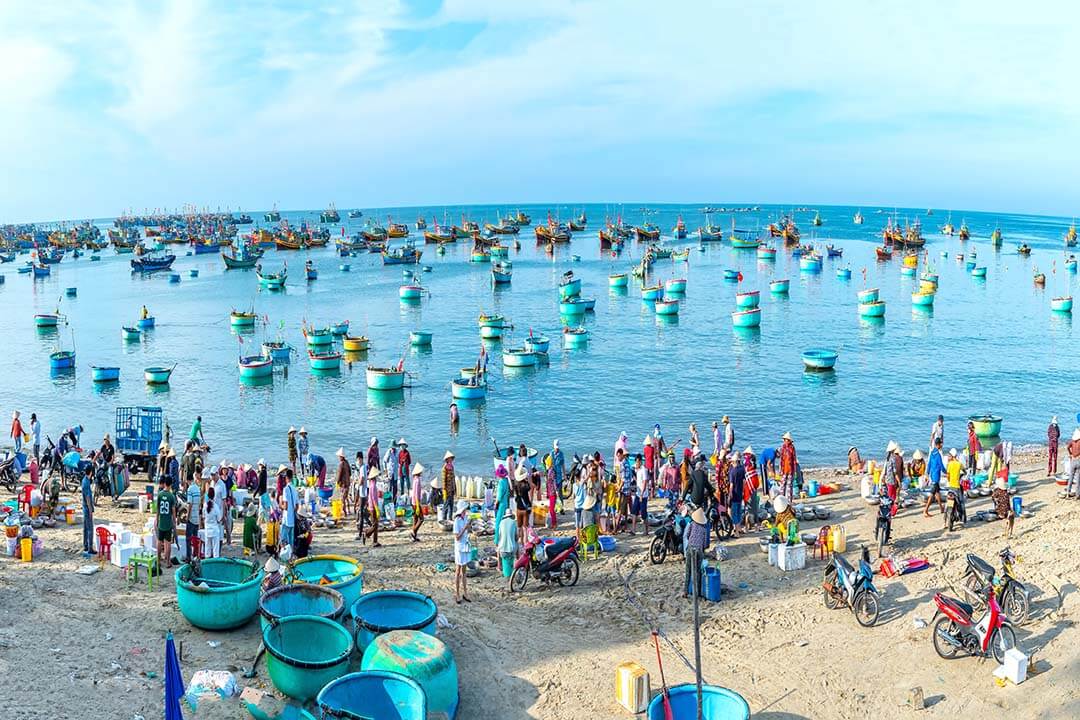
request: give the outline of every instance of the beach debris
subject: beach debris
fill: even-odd
[[[804,647],[808,645],[809,644],[808,640],[802,639],[795,642],[796,646],[800,647]]]
[[[439,613],[436,619],[437,627],[441,629],[452,629],[453,627],[446,616],[442,613]]]
[[[88,576],[98,573],[101,568],[97,565],[83,565],[78,568],[76,572],[81,575]]]
[[[191,677],[185,697],[188,703],[193,709],[197,709],[198,703],[203,700],[228,698],[237,695],[239,690],[234,676],[231,672],[216,670],[198,670]]]
[[[217,648],[221,645],[220,641],[207,641],[207,645],[212,648]]]
[[[105,641],[108,642],[112,640],[113,639],[113,635],[112,634],[107,632],[105,635]]]
[[[927,622],[920,618],[916,617],[913,621],[913,625],[915,629],[925,629],[927,626]]]
[[[908,692],[907,704],[911,707],[917,710],[921,710],[925,708],[925,701],[923,691],[920,686],[915,686],[917,687],[910,688]]]
[[[253,687],[245,687],[240,695],[241,702],[246,704],[251,713],[253,708],[259,711],[263,717],[275,718],[281,716],[286,704],[284,700],[267,691]]]

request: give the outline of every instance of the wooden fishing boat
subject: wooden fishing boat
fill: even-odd
[[[501,244],[501,243],[497,241],[488,247],[488,251],[492,259],[493,258],[507,258],[509,254],[509,247]]]
[[[757,237],[744,234],[740,232],[731,234],[731,247],[734,249],[756,249],[761,245],[761,240]]]
[[[48,277],[51,275],[51,270],[49,265],[34,264],[31,266],[33,279]]]
[[[154,316],[147,316],[139,319],[136,323],[136,327],[142,330],[146,330],[154,328],[156,323]]]
[[[275,208],[268,212],[264,213],[264,222],[276,223],[281,221],[281,213]]]
[[[119,380],[120,372],[120,368],[113,366],[91,366],[91,372],[92,382],[99,383],[115,382]]]
[[[814,253],[802,255],[799,260],[800,270],[803,271],[812,273],[821,272],[823,265],[823,261],[820,255]]]
[[[358,219],[363,216],[363,212],[358,209],[355,209],[348,211],[347,216],[348,219]]]
[[[1044,273],[1036,272],[1034,275],[1033,280],[1036,285],[1045,285],[1046,281],[1046,277]]]
[[[258,315],[252,311],[246,312],[233,310],[230,314],[230,325],[233,327],[254,327]]]
[[[457,238],[451,233],[440,232],[437,226],[435,231],[425,231],[423,235],[426,243],[436,243],[440,244],[456,242]]]
[[[589,336],[588,330],[583,327],[564,327],[563,332],[563,341],[564,347],[570,349],[587,347]]]
[[[758,260],[767,261],[774,261],[776,258],[777,252],[774,247],[766,245],[759,245],[756,252]]]
[[[635,237],[638,242],[657,241],[660,237],[660,228],[650,222],[640,226],[635,226],[633,230]]]
[[[527,225],[531,223],[531,218],[528,214],[524,212],[519,210],[515,218],[517,223],[521,226]]]
[[[688,260],[690,252],[689,248],[685,248],[681,250],[673,250],[670,256],[673,261],[682,261],[684,262]]]
[[[336,223],[340,222],[340,215],[332,202],[320,215],[320,223]]]
[[[216,253],[220,251],[220,243],[213,241],[191,241],[190,247],[194,255],[211,254]]]
[[[572,232],[585,230],[586,226],[578,223],[571,219],[568,223],[568,229]]]
[[[381,253],[382,259],[384,265],[406,264],[418,264],[423,252],[413,247],[405,246],[407,247],[396,248],[392,250],[385,250]]]
[[[277,250],[301,250],[303,247],[303,241],[298,239],[287,239],[283,237],[274,237],[274,244]]]
[[[268,357],[275,364],[289,364],[293,348],[282,340],[276,341],[266,341],[261,344],[261,351],[264,357]]]
[[[617,236],[602,229],[598,231],[600,242],[600,247],[601,251],[609,251],[620,252],[624,246],[624,241]]]
[[[272,358],[261,354],[254,356],[240,357],[238,361],[239,378],[243,379],[251,379],[268,377],[272,374],[274,362]]]
[[[427,228],[427,223],[423,216],[418,215],[414,225],[417,230],[423,230]]]
[[[760,326],[762,312],[760,308],[755,308],[750,310],[736,311],[731,314],[733,326],[737,328],[752,328]]]
[[[492,279],[495,284],[507,284],[511,282],[512,278],[512,264],[508,262],[494,262],[491,267]]]
[[[144,368],[144,378],[147,384],[156,385],[160,385],[169,383],[171,375],[177,365],[171,367],[155,366]]]
[[[342,356],[341,352],[332,350],[325,352],[316,352],[309,348],[308,353],[310,369],[314,371],[328,371],[339,370]]]
[[[537,244],[552,243],[550,244],[561,243],[567,243],[571,241],[571,232],[563,226],[556,226],[555,228],[545,225],[538,225],[534,230],[537,242]]]
[[[50,369],[55,371],[58,370],[69,370],[75,367],[76,354],[74,350],[60,350],[50,354]]]
[[[1000,228],[995,228],[992,232],[990,238],[991,245],[994,247],[1000,247],[1003,242],[1003,236]]]
[[[484,249],[479,247],[474,247],[470,254],[470,262],[477,263],[489,263],[491,259],[491,254]]]
[[[303,239],[303,248],[319,248],[328,246],[329,242],[329,236],[321,235],[312,234],[311,236]]]
[[[875,250],[877,260],[882,261],[890,260],[892,257],[892,252],[889,248],[885,247],[876,247]]]
[[[408,237],[410,233],[409,228],[406,224],[389,222],[387,229],[388,237],[391,238],[403,238]]]
[[[130,262],[133,271],[146,274],[170,269],[176,258],[175,255],[170,254],[160,257],[144,257],[133,259]]]
[[[139,341],[142,337],[142,330],[135,327],[124,326],[122,329],[122,339],[126,341]]]
[[[405,373],[403,369],[397,368],[384,368],[369,366],[366,369],[366,384],[368,389],[385,391],[388,390],[401,390],[404,386]]]
[[[342,340],[343,349],[348,352],[367,352],[370,348],[370,339],[365,336],[353,336],[345,335]]]
[[[750,291],[736,293],[735,299],[736,301],[736,307],[740,309],[750,309],[758,307],[760,299],[760,295],[759,291],[756,290]]]
[[[819,212],[815,212],[815,215],[812,221],[812,226],[822,226],[822,220]]]
[[[806,370],[829,370],[833,369],[838,358],[838,353],[833,350],[821,348],[813,348],[802,352],[801,356]]]
[[[673,254],[673,250],[669,248],[664,248],[658,245],[650,244],[646,250],[646,254],[651,256],[654,259],[667,259],[671,258]]]
[[[672,231],[672,234],[675,239],[685,239],[687,235],[686,225],[680,214]]]
[[[826,246],[827,257],[831,258],[838,257],[842,257],[843,253],[843,248],[838,248],[830,244]]]
[[[245,248],[238,253],[234,248],[231,254],[221,253],[222,259],[227,269],[249,269],[253,268],[263,255],[263,251],[258,248]]]
[[[723,238],[723,231],[717,226],[713,226],[708,224],[698,229],[699,242],[704,243],[708,243],[721,242]]]
[[[57,313],[42,313],[34,315],[34,323],[37,328],[56,328],[62,316]]]

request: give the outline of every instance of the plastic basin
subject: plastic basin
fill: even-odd
[[[430,597],[415,592],[403,590],[389,590],[373,592],[363,595],[351,606],[350,611],[356,631],[356,645],[362,653],[378,635],[397,630],[414,630],[436,635],[436,619],[438,611],[436,604]]]
[[[268,625],[263,631],[263,641],[267,650],[267,667],[270,678],[276,688],[286,695],[302,702],[315,698],[326,684],[346,673],[354,644],[351,635],[339,623],[319,617],[299,615],[284,618]]]
[[[332,681],[319,692],[316,701],[320,710],[325,717],[361,718],[368,717],[380,720],[427,720],[426,694],[417,682],[399,673],[384,671],[366,671],[349,674]]]
[[[261,627],[264,629],[274,622],[286,617],[301,615],[316,616],[340,622],[344,612],[345,602],[340,592],[329,587],[304,583],[279,586],[262,595],[258,605]]]
[[[702,702],[703,708],[702,717],[706,720],[748,720],[750,716],[749,706],[743,697],[728,689],[711,685],[702,685]],[[683,684],[669,688],[669,694],[673,720],[697,720],[697,707],[696,686],[692,684]],[[647,720],[664,720],[665,716],[663,693],[658,693],[650,702],[647,709]]]

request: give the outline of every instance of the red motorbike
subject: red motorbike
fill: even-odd
[[[974,619],[972,605],[940,593],[935,593],[934,600],[937,607],[934,617],[932,638],[935,650],[942,659],[953,659],[962,654],[984,657],[989,653],[999,664],[1004,662],[1004,655],[1010,649],[1016,647],[1016,632],[1003,614],[991,585],[988,593],[986,610],[978,620]]]
[[[554,581],[561,586],[575,586],[578,580],[580,567],[577,555],[578,540],[575,536],[544,544],[536,533],[529,527],[527,538],[509,580],[509,588],[511,592],[519,592],[524,590],[530,575],[539,581],[549,584]]]

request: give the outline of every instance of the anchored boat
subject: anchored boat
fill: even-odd
[[[366,370],[366,382],[368,389],[377,390],[401,390],[404,386],[405,371],[399,367],[397,368],[381,368],[372,366],[368,366]]]

